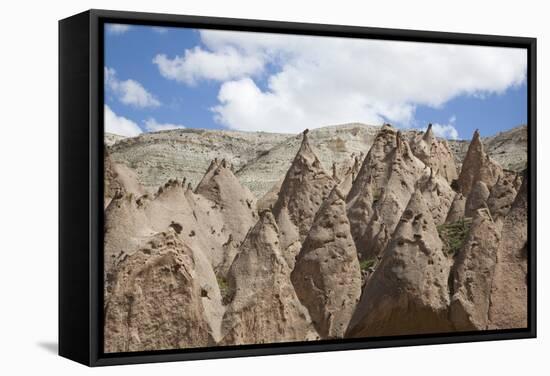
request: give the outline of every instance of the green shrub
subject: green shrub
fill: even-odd
[[[364,260],[360,262],[360,269],[363,271],[368,269],[374,266],[376,260],[374,259],[370,259],[368,260]]]
[[[471,218],[465,218],[452,223],[437,226],[438,233],[443,243],[443,248],[444,252],[448,255],[455,255],[462,247],[465,241],[470,229],[471,225]]]
[[[217,276],[217,282],[219,287],[220,293],[222,297],[222,301],[223,301],[225,305],[226,303],[229,299],[230,295],[230,289],[229,285],[227,281],[224,277]]]

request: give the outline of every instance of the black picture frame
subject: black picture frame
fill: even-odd
[[[451,343],[528,338],[536,338],[536,42],[535,38],[344,26],[176,15],[98,10],[90,10],[59,21],[59,355],[89,366],[267,355]],[[528,55],[528,152],[527,175],[529,181],[528,204],[528,327],[524,329],[437,334],[287,343],[107,354],[102,352],[103,286],[103,259],[103,110],[103,26],[105,22],[159,26],[179,26],[195,28],[233,30],[342,37],[525,48]]]

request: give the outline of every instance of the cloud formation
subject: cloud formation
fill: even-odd
[[[119,35],[124,33],[130,30],[131,26],[126,24],[107,24],[106,27],[107,32],[111,34]]]
[[[153,63],[157,65],[162,76],[191,85],[195,84],[200,80],[204,79],[209,80],[223,81],[257,74],[261,72],[265,63],[260,57],[252,55],[243,55],[230,45],[213,52],[204,50],[200,47],[196,47],[185,51],[184,56],[177,56],[171,59],[163,54],[159,54],[153,59]]]
[[[436,136],[447,139],[454,140],[459,139],[459,135],[458,131],[455,126],[456,120],[456,116],[452,115],[447,124],[433,123],[432,126],[432,130]],[[426,131],[427,127],[423,127],[422,131]]]
[[[435,135],[439,137],[448,139],[455,140],[459,138],[459,135],[457,129],[451,124],[444,124],[434,123],[432,128]]]
[[[163,77],[193,86],[202,80],[217,81],[221,84],[218,95],[219,104],[212,108],[216,122],[232,129],[294,132],[326,125],[359,121],[370,124],[379,124],[386,121],[405,127],[413,127],[416,107],[422,105],[438,108],[459,95],[482,96],[502,93],[511,87],[522,84],[526,77],[526,54],[524,50],[504,48],[353,39],[326,37],[296,36],[208,30],[200,30],[202,46],[185,50],[183,56],[156,55],[154,61]],[[438,125],[442,133],[454,137],[452,124]]]
[[[118,115],[114,113],[108,105],[104,105],[104,126],[105,132],[130,137],[134,137],[143,132],[138,125],[134,122],[124,117]]]
[[[168,28],[164,27],[157,26],[153,26],[152,29],[155,33],[162,34],[164,34],[168,32]]]
[[[125,104],[140,108],[155,107],[160,106],[160,102],[137,81],[130,79],[120,81],[117,76],[116,71],[112,68],[105,67],[104,69],[105,87],[113,93],[117,97],[119,101]]]
[[[153,132],[166,130],[177,129],[181,129],[186,128],[186,127],[180,124],[166,123],[159,123],[153,118],[149,118],[144,122],[145,124],[145,129],[149,132]]]

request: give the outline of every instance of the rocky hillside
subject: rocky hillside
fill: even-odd
[[[106,134],[106,143],[110,148],[113,160],[120,164],[124,164],[135,170],[139,180],[146,189],[153,190],[168,179],[175,177],[186,177],[194,186],[198,183],[204,171],[214,158],[225,159],[232,164],[235,174],[241,182],[260,199],[277,184],[281,183],[284,176],[301,144],[301,136],[287,134],[191,129],[180,129],[151,133],[146,133],[134,138],[126,138],[116,135]],[[333,163],[340,165],[348,161],[353,154],[359,156],[369,150],[380,127],[355,123],[320,128],[312,130],[309,135],[310,143],[325,169],[331,172]],[[482,140],[489,155],[507,169],[520,171],[526,167],[527,134],[526,127],[522,126]],[[447,141],[456,158],[456,163],[460,164],[465,156],[469,141]],[[418,136],[418,131],[405,131],[404,136],[408,138]]]
[[[105,133],[104,137],[104,141],[105,145],[110,146],[114,145],[115,143],[124,139],[128,137],[110,133]]]
[[[519,328],[527,326],[527,182],[522,173],[505,169],[487,152],[487,141],[497,150],[507,147],[502,135],[500,147],[474,134],[463,157],[457,160],[449,143],[434,136],[430,126],[425,132],[401,132],[389,125],[374,127],[355,124],[303,132],[298,136],[179,130],[145,135],[116,142],[105,154],[105,308],[105,352],[135,351],[348,338]],[[516,128],[508,139],[524,142]],[[153,182],[164,177],[166,181],[156,187]],[[269,199],[256,200],[266,191]]]
[[[528,137],[526,124],[501,133],[488,137],[482,139],[486,152],[505,169],[520,171],[526,168],[527,158],[527,141]],[[468,149],[469,141],[465,140],[459,141],[448,141],[458,162],[461,162],[464,158]]]

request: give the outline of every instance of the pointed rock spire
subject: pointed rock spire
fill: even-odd
[[[429,145],[431,145],[432,142],[435,137],[435,136],[432,129],[432,123],[429,123],[427,128],[425,132],[422,137],[425,142]]]
[[[490,294],[500,237],[498,228],[492,219],[487,208],[476,210],[465,244],[456,256],[456,260],[451,274],[452,278],[452,295],[450,309],[450,318],[457,330],[465,331],[472,330],[485,330],[487,325]]]
[[[384,124],[378,132],[371,147],[368,152],[358,172],[347,198],[348,207],[353,208],[355,202],[358,198],[363,197],[368,185],[373,193],[377,193],[380,189],[386,185],[387,177],[390,173],[391,165],[383,162],[387,157],[396,148],[397,130],[388,124]]]
[[[430,168],[430,173],[423,176],[417,183],[417,188],[421,191],[425,201],[431,213],[436,226],[444,224],[456,194],[450,186],[446,179],[434,172],[434,168]]]
[[[480,137],[479,131],[476,129],[464,160],[460,174],[458,178],[458,187],[460,192],[467,197],[477,181],[483,181],[489,189],[496,183],[498,179],[503,173],[502,168],[485,153],[484,147]]]
[[[488,329],[526,328],[528,323],[528,287],[527,283],[528,273],[528,189],[527,178],[524,176],[522,185],[512,205],[504,220],[501,238],[497,253],[497,259],[491,293],[489,312],[489,320]]]
[[[412,196],[405,210],[379,265],[365,287],[360,301],[354,313],[347,332],[348,337],[362,337],[446,332],[453,329],[447,318],[449,295],[447,284],[450,267],[450,262],[444,254],[435,224],[420,192],[416,191]]]
[[[147,208],[139,205],[129,193],[123,194],[122,193],[113,199],[105,211],[104,238],[104,272],[106,283],[106,289],[109,289],[109,282],[114,276],[112,272],[120,260],[137,249],[142,240],[138,238],[138,235],[149,235],[155,233],[147,217]]]
[[[104,156],[104,209],[106,209],[112,199],[116,196],[124,195],[126,193],[131,193],[137,196],[141,196],[147,193],[147,192],[138,181],[137,174],[132,169],[123,164],[115,163],[106,148]]]
[[[228,162],[224,159],[212,170],[207,171],[205,175],[195,190],[196,194],[206,198],[215,204],[215,209],[219,210],[220,215],[225,229],[224,233],[220,235],[224,238],[222,243],[226,243],[228,236],[232,234],[234,243],[240,244],[245,237],[249,229],[254,225],[257,220],[256,207],[256,198],[246,187],[242,186],[231,170]],[[222,266],[222,269],[227,270],[232,261],[225,258],[227,263]]]
[[[263,211],[257,223],[250,231],[240,248],[238,254],[229,271],[227,279],[229,284],[229,303],[223,319],[222,328],[223,339],[220,343],[233,345],[284,342],[309,340],[318,338],[307,310],[300,302],[290,281],[291,270],[283,257],[279,241],[279,229],[271,212]]]
[[[424,174],[427,166],[412,154],[408,143],[395,129],[388,127],[383,127],[377,136],[350,191],[347,199],[348,217],[350,221],[352,234],[358,251],[363,261],[377,258],[386,246],[387,233],[392,233],[415,188],[417,182]],[[378,211],[380,220],[374,220],[371,216],[374,208]],[[366,209],[366,214],[361,214],[358,205]]]
[[[350,231],[349,222],[346,216],[345,196],[338,187],[335,187],[318,212],[308,235],[297,258],[295,267],[291,275],[291,279],[299,299],[306,307],[321,338],[342,338],[361,293],[361,273],[357,253]]]
[[[431,122],[423,135],[416,136],[411,142],[411,149],[414,155],[428,166],[433,167],[436,173],[446,179],[449,184],[458,177],[454,156],[446,140],[442,139],[438,140],[433,131]]]
[[[302,143],[289,169],[286,174],[279,193],[278,198],[273,207],[273,213],[282,232],[281,243],[288,248],[292,245],[292,249],[283,249],[283,253],[291,253],[286,257],[292,261],[299,250],[295,242],[302,242],[307,235],[317,211],[336,183],[332,177],[324,170],[318,158],[309,144],[306,130],[303,134]]]

